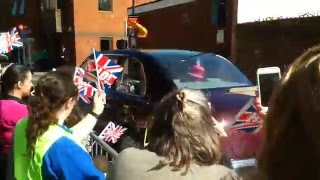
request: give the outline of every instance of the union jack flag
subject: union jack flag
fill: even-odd
[[[90,98],[92,97],[97,90],[96,88],[91,85],[92,84],[83,81],[84,79],[85,71],[81,68],[77,67],[75,68],[74,77],[74,81],[75,85],[77,85],[79,92],[79,98],[83,101],[88,104],[92,103],[91,102]]]
[[[13,48],[22,47],[23,45],[22,41],[19,35],[18,31],[16,27],[15,27],[11,30],[10,37],[10,41]]]
[[[107,70],[107,68],[99,68],[97,73],[101,81],[103,82],[109,86],[110,86],[114,83],[117,78],[114,74]]]
[[[95,86],[98,87],[98,85],[101,87],[99,88],[103,90],[105,89],[105,85],[103,80],[102,82],[100,79],[100,83],[99,85],[98,83],[98,79],[96,73],[97,75],[96,71],[93,72],[85,71],[85,75],[84,76],[86,80],[92,83],[95,83]]]
[[[84,82],[80,85],[78,85],[79,93],[80,94],[88,97],[92,97],[97,90],[97,89],[90,84],[85,82]]]
[[[114,144],[116,143],[118,139],[122,136],[127,129],[127,128],[122,127],[124,126],[116,125],[111,120],[106,127],[104,129],[99,136],[101,139],[107,142],[112,142]]]
[[[5,32],[0,34],[0,53],[3,54],[7,53],[19,47],[22,47],[23,45],[22,41],[18,33],[18,31],[16,27],[15,27],[9,32]]]
[[[94,54],[96,58],[96,62],[91,58],[93,57],[89,57],[85,60],[87,61],[84,67],[85,71],[85,75],[84,76],[89,82],[93,82],[96,83],[96,87],[100,86],[101,89],[105,90],[105,87],[110,88],[110,87],[120,75],[123,69],[120,65],[118,65],[110,59],[95,50],[94,49]],[[100,84],[98,84],[98,76],[99,78]],[[96,63],[97,64],[98,69],[97,67],[96,69]]]
[[[84,79],[85,71],[81,68],[77,67],[75,68],[74,79],[74,83],[77,85],[81,85],[83,82],[83,77]]]
[[[123,69],[123,67],[122,67],[114,62],[114,61],[108,58],[102,54],[95,50],[94,49],[94,54],[96,58],[98,69],[101,68],[102,68],[106,71],[110,71],[109,72],[114,74],[117,77],[119,77]],[[86,64],[85,69],[87,71],[96,71],[96,66],[94,60],[95,59],[88,59]]]
[[[255,133],[259,131],[262,126],[262,123],[263,121],[260,116],[257,112],[257,109],[254,103],[254,99],[251,99],[240,111],[235,117],[235,121],[231,127],[230,130],[233,131],[243,131],[249,133]]]
[[[94,60],[90,58],[88,58],[84,61],[87,61],[84,68],[86,72],[87,71],[89,72],[96,71],[96,66]]]
[[[91,101],[89,97],[85,96],[80,94],[79,97],[81,100],[87,104],[91,104]]]
[[[3,54],[8,53],[9,51],[9,47],[8,49],[9,45],[8,40],[9,33],[8,32],[6,33],[0,33],[0,53]]]
[[[90,84],[85,82],[81,83],[83,84],[78,85],[79,93],[79,98],[85,102],[85,103],[90,104],[91,102],[90,98],[92,98],[92,97],[97,90],[97,89]]]

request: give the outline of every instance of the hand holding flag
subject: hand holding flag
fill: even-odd
[[[106,103],[106,94],[102,91],[97,91],[94,96],[93,99],[93,109],[92,111],[97,114],[99,115],[103,112],[104,108],[104,106]]]
[[[247,102],[247,103],[240,111],[237,115],[236,114],[235,120],[231,128],[229,129],[232,131],[241,131],[249,133],[254,133],[258,132],[261,128],[263,123],[263,119],[260,116],[257,109],[256,104],[254,104],[254,99],[252,99]]]

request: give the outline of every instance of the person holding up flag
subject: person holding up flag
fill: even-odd
[[[106,85],[106,87],[110,88],[111,86],[120,75],[123,69],[124,68],[117,64],[112,60],[100,53],[93,49],[92,48],[93,53],[92,57],[90,57],[94,59],[88,59],[87,57],[87,61],[84,68],[85,72],[84,76],[87,80],[91,82],[95,82],[97,85],[98,89],[104,90]]]
[[[93,179],[100,180],[105,179],[104,174],[95,168],[91,158],[79,141],[85,138],[92,130],[97,121],[97,117],[101,114],[104,108],[105,96],[103,92],[96,92],[93,99],[93,110],[89,113],[78,123],[71,128],[65,127],[65,121],[72,111],[77,101],[79,92],[77,87],[73,82],[72,75],[58,70],[53,72],[48,73],[39,79],[37,86],[35,88],[35,95],[30,98],[29,105],[29,117],[22,120],[17,124],[14,135],[14,171],[16,179],[31,179],[35,180],[42,179],[75,179],[79,180],[84,179]]]

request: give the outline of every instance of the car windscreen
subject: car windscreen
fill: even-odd
[[[190,57],[183,59],[166,61],[166,67],[169,76],[179,88],[205,89],[220,88],[228,88],[235,87],[248,86],[252,84],[243,73],[229,61],[222,57],[214,54],[209,53],[207,54],[200,54]]]

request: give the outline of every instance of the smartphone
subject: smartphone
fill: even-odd
[[[259,96],[261,100],[261,105],[267,107],[269,102],[270,96],[271,96],[274,89],[275,85],[279,80],[281,77],[281,72],[279,67],[267,67],[263,68],[258,68],[257,73],[257,82],[258,86]]]

